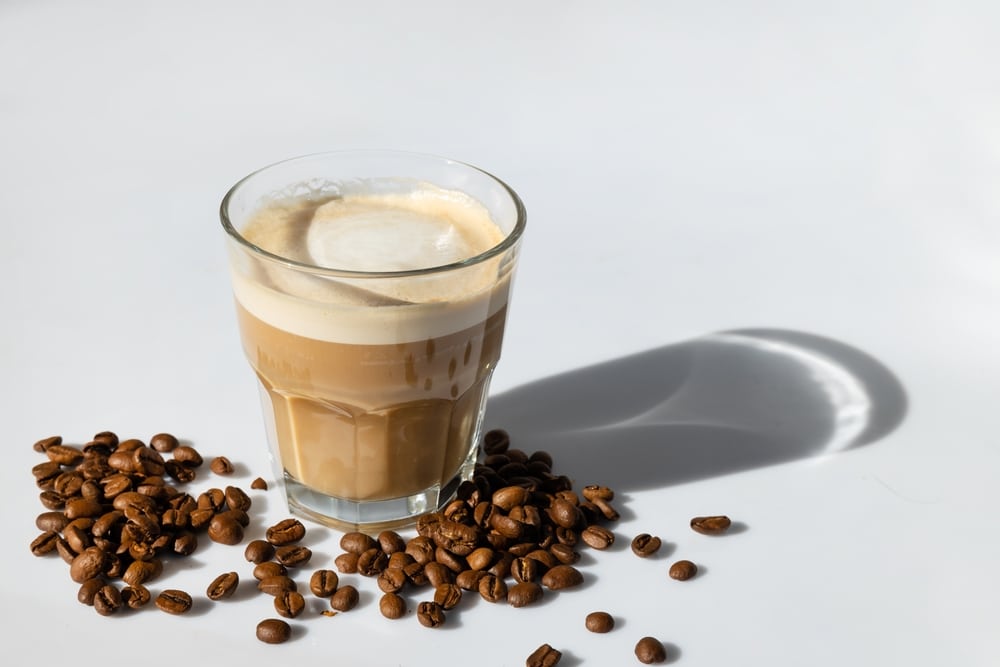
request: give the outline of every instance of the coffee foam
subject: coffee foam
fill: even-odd
[[[306,198],[265,202],[241,232],[249,242],[276,255],[315,266],[350,271],[399,271],[440,266],[478,255],[501,242],[504,235],[481,204],[466,194],[426,184],[402,192],[395,180],[388,192],[384,183],[352,187],[326,199]],[[505,306],[510,282],[509,263],[495,257],[468,267],[403,278],[344,278],[293,270],[264,260],[238,258],[232,263],[234,292],[241,305],[258,318],[293,333],[318,340],[362,344],[386,344],[415,341],[444,335],[476,325]]]

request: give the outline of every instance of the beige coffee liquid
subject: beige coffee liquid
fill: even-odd
[[[234,261],[234,289],[244,350],[270,400],[270,422],[287,476],[317,491],[349,500],[382,500],[408,496],[450,481],[468,461],[492,371],[500,354],[510,276],[499,260],[489,260],[458,270],[415,277],[372,280],[287,271],[277,263],[255,260]],[[413,184],[389,189],[358,186],[356,191],[334,196],[267,202],[241,231],[246,240],[271,253],[308,264],[352,271],[399,271],[445,265],[479,254],[498,244],[504,236],[481,205],[462,193]]]

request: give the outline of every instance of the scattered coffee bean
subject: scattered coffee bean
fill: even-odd
[[[271,575],[259,580],[257,587],[260,591],[269,595],[276,596],[284,592],[297,590],[297,584],[292,578],[285,575]]]
[[[640,639],[637,643],[634,650],[636,656],[639,661],[644,664],[663,663],[666,659],[666,653],[663,644],[656,638],[647,636]]]
[[[724,533],[731,527],[731,520],[726,516],[720,514],[715,516],[709,516],[695,517],[691,519],[690,524],[691,528],[699,533],[707,535],[719,535]]]
[[[542,577],[541,584],[551,590],[561,590],[574,587],[583,583],[583,578],[582,573],[573,566],[560,564],[548,570]]]
[[[302,595],[296,591],[283,591],[274,597],[274,607],[277,613],[282,616],[288,618],[296,618],[301,614],[305,607],[305,601]]]
[[[160,610],[175,615],[183,614],[189,611],[192,607],[193,601],[189,594],[181,590],[172,589],[163,590],[156,598],[155,603]]]
[[[160,433],[153,436],[150,440],[150,446],[158,452],[165,453],[174,451],[179,445],[179,441],[174,435],[167,433]]]
[[[406,602],[398,593],[389,592],[383,594],[379,603],[379,608],[382,615],[389,619],[398,619],[405,615],[406,611]]]
[[[126,586],[121,589],[121,597],[124,604],[131,609],[138,609],[143,607],[149,603],[152,598],[149,590],[144,585],[136,585],[132,586]]]
[[[669,569],[669,575],[672,579],[683,581],[693,578],[697,573],[698,569],[696,565],[689,560],[679,560],[671,565]]]
[[[461,601],[462,595],[462,589],[455,584],[449,583],[443,583],[435,587],[434,601],[438,604],[445,610],[449,610],[455,607]]]
[[[277,547],[275,553],[275,560],[286,567],[297,567],[302,566],[308,563],[312,556],[312,552],[309,548],[299,545],[294,544]]]
[[[642,533],[633,538],[631,545],[631,549],[634,554],[642,558],[648,557],[656,553],[660,548],[662,543],[660,538],[646,533]]]
[[[526,660],[526,667],[553,667],[558,664],[563,654],[546,643],[538,647]]]
[[[101,587],[97,592],[93,600],[93,606],[98,613],[103,616],[108,616],[118,612],[123,607],[123,601],[120,592],[116,586],[110,583]]]
[[[244,553],[246,560],[251,563],[258,564],[268,561],[274,556],[275,550],[274,545],[268,541],[261,539],[255,539],[248,543]]]
[[[231,475],[234,471],[234,467],[231,461],[226,456],[218,456],[213,458],[210,464],[210,468],[213,473],[220,475]]]
[[[614,543],[615,537],[613,533],[605,527],[597,525],[589,525],[581,534],[581,538],[586,544],[595,549],[600,550],[606,549]]]
[[[208,535],[211,540],[220,544],[233,545],[240,543],[244,535],[243,525],[232,515],[224,513],[212,516],[208,526]]]
[[[405,541],[396,531],[387,530],[380,533],[377,538],[379,548],[385,553],[390,555],[401,552],[405,552]]]
[[[267,561],[256,565],[253,571],[253,575],[259,582],[269,577],[274,576],[282,576],[287,575],[288,571],[284,565],[273,561]]]
[[[492,574],[486,574],[480,580],[478,584],[478,591],[481,597],[488,602],[496,603],[506,599],[508,588],[503,579]]]
[[[330,597],[330,605],[335,610],[345,612],[354,608],[359,603],[359,594],[356,588],[351,585],[345,585],[339,587],[337,591]]]
[[[312,573],[310,580],[310,590],[316,597],[330,597],[335,593],[339,585],[339,578],[336,572],[328,569],[319,569]]]
[[[509,588],[507,595],[507,600],[510,605],[517,608],[526,606],[534,603],[542,599],[543,593],[542,587],[538,583],[527,581],[529,582],[520,582]]]
[[[101,576],[86,580],[82,583],[79,589],[77,598],[80,603],[90,606],[94,605],[94,599],[97,593],[107,582]]]
[[[341,537],[340,546],[345,552],[354,554],[359,556],[370,549],[378,547],[378,544],[374,538],[364,533],[355,531],[346,533]]]
[[[387,568],[380,573],[377,578],[377,583],[380,589],[386,593],[395,593],[402,590],[408,579],[404,570],[397,568]]]
[[[260,477],[256,477],[251,483],[250,488],[256,490],[267,490],[268,486],[265,480]]]
[[[432,601],[425,601],[418,604],[417,614],[418,620],[425,627],[435,628],[444,624],[446,617],[442,606],[436,602]]]
[[[338,571],[345,574],[357,573],[358,555],[353,553],[346,552],[337,556],[334,562]]]
[[[213,580],[209,585],[206,593],[208,598],[212,600],[220,600],[231,597],[235,592],[239,583],[239,577],[237,572],[228,572],[220,575]]]
[[[285,643],[291,636],[291,626],[286,622],[280,619],[272,619],[261,620],[256,627],[256,638],[264,643],[275,644]]]
[[[613,616],[606,612],[602,611],[598,611],[590,613],[586,616],[585,623],[587,630],[594,633],[605,633],[609,632],[614,628],[615,622]]]

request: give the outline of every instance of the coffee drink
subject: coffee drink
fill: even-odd
[[[227,196],[233,289],[243,348],[261,386],[270,441],[280,463],[292,509],[339,527],[409,520],[422,511],[437,509],[472,472],[490,377],[500,355],[509,291],[523,215],[513,194],[502,188],[518,225],[499,223],[488,206],[464,191],[408,176],[315,177],[263,190],[236,213],[238,196],[268,169],[246,179]]]

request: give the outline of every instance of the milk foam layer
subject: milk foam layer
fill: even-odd
[[[503,241],[503,233],[480,203],[463,193],[425,184],[402,191],[395,180],[390,187],[377,183],[361,189],[355,184],[333,197],[273,201],[262,206],[242,230],[242,235],[251,243],[271,253],[306,264],[347,271],[398,271],[442,266],[481,254]],[[458,269],[399,278],[346,278],[299,270],[251,256],[249,260],[232,262],[234,291],[239,302],[258,318],[298,335],[325,341],[364,344],[387,344],[427,339],[461,330],[482,321],[506,305],[511,263],[494,258]]]

